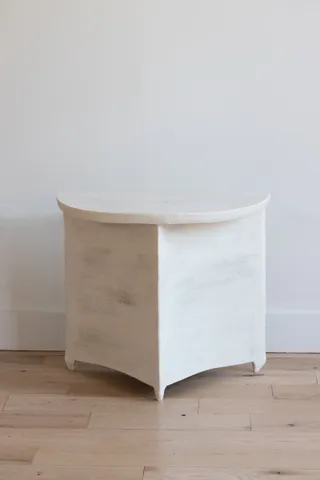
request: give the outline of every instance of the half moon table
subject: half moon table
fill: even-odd
[[[121,196],[93,193],[89,194],[63,194],[58,197],[58,203],[64,214],[66,262],[66,365],[73,370],[77,361],[105,366],[132,376],[153,387],[157,400],[162,400],[166,386],[198,373],[210,369],[251,362],[257,372],[266,361],[265,332],[265,209],[270,196],[238,199],[206,198],[192,202],[162,201],[140,196]]]

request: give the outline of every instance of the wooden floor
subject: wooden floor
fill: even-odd
[[[293,356],[271,356],[261,374],[253,375],[250,365],[213,371],[201,374],[168,388],[164,402],[157,403],[150,388],[124,375],[109,371],[95,372],[88,367],[76,372],[69,372],[64,366],[63,357],[59,354],[12,353],[2,352],[0,356],[0,480],[223,480],[320,479],[320,355]]]

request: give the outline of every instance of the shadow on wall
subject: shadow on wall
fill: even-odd
[[[0,276],[0,349],[54,349],[61,350],[64,346],[64,260],[63,237],[63,218],[59,213],[31,218],[26,217],[10,219],[0,219],[0,261],[1,265]]]

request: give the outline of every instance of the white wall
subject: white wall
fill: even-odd
[[[315,0],[0,0],[0,348],[61,348],[63,344],[63,231],[61,217],[55,203],[56,191],[70,189],[104,189],[109,191],[183,192],[218,189],[240,190],[245,186],[271,190],[273,197],[268,213],[268,333],[270,350],[320,351],[320,252],[320,194],[318,186],[320,175],[320,81],[319,46],[320,3]]]

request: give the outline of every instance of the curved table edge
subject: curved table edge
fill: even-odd
[[[262,200],[254,204],[243,207],[225,210],[194,213],[165,214],[141,213],[123,213],[101,212],[82,209],[67,204],[63,202],[58,194],[57,201],[59,207],[66,216],[82,220],[100,223],[125,224],[168,225],[200,224],[226,222],[239,219],[259,212],[266,209],[271,197],[270,193]]]

